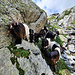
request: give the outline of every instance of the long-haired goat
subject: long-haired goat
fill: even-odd
[[[14,42],[17,44],[21,44],[23,37],[25,39],[26,37],[28,41],[29,39],[29,29],[27,25],[25,24],[20,23],[16,23],[11,16],[10,16],[13,21],[13,22],[8,25],[9,29],[8,27],[8,31],[13,37],[16,41]]]
[[[8,29],[9,32],[16,41],[14,42],[17,44],[21,44],[23,38],[25,38],[26,34],[24,25],[21,23],[20,22],[17,26],[17,22],[16,25],[13,23],[12,22],[9,26],[9,31]]]

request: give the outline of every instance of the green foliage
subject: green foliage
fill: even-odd
[[[54,16],[51,16],[51,18],[46,18],[51,21],[52,19],[56,19],[55,18]]]
[[[28,58],[28,57],[30,53],[27,49],[26,51],[23,47],[17,49],[15,46],[14,48],[15,44],[11,44],[13,45],[8,46],[8,48],[12,54],[13,53],[16,57],[24,57]],[[12,49],[13,49],[13,50],[12,51]]]
[[[60,70],[59,73],[62,75],[71,75],[70,71],[66,69],[62,69],[64,70]]]
[[[60,72],[61,74],[60,70],[61,71],[65,69],[70,70],[70,69],[65,63],[63,59],[60,59],[58,63],[56,63],[57,67],[57,69],[56,73],[58,74]],[[59,66],[59,64],[60,64],[60,65]],[[63,75],[64,75],[64,74],[63,73]]]
[[[64,16],[60,18],[57,18],[58,21],[64,18]]]
[[[62,46],[63,42],[60,38],[61,37],[55,37],[57,38],[52,40],[55,41]]]
[[[61,34],[65,37],[68,35],[65,34]]]
[[[66,10],[64,15],[68,15],[73,11],[70,11]]]
[[[54,23],[53,27],[59,29],[61,29],[59,25],[55,25]]]
[[[74,28],[71,26],[66,27],[69,29]]]
[[[42,40],[41,38],[38,43],[36,42],[33,43],[36,45],[41,49],[41,46]]]
[[[18,62],[16,57],[11,57],[10,59],[13,65],[16,63],[16,68],[18,69],[19,73],[19,75],[24,75],[24,70],[22,70],[19,63]]]
[[[74,19],[73,24],[75,27],[75,21]]]
[[[18,69],[19,72],[19,75],[24,75],[24,70],[21,69],[20,64],[18,62],[16,57],[20,58],[19,57],[25,57],[25,58],[28,58],[29,55],[30,53],[29,50],[25,50],[23,47],[19,48],[18,49],[15,47],[15,44],[12,44],[10,46],[8,46],[8,48],[10,50],[10,52],[14,54],[14,57],[11,57],[10,59],[13,65],[16,63],[16,67]],[[15,56],[16,56],[16,57]]]
[[[55,28],[49,24],[48,24],[45,26],[49,29],[48,30],[52,31],[56,31],[56,28]]]

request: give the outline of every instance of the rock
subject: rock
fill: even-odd
[[[63,34],[62,33],[63,30],[61,29],[57,29],[58,32],[59,30],[59,34]]]
[[[46,75],[53,75],[51,70],[49,66],[47,64],[45,60],[45,59],[42,58],[41,53],[38,47],[33,44],[34,43],[30,43],[28,42],[23,40],[23,43],[21,45],[17,45],[18,48],[22,48],[21,47],[25,48],[25,50],[29,50],[30,52],[29,58],[19,57],[18,57],[12,53],[12,55],[10,50],[7,49],[9,48],[4,48],[0,49],[0,75],[19,75],[19,73],[23,73],[25,75],[42,75],[44,73]]]
[[[25,71],[25,75],[42,75],[44,73],[46,75],[52,75],[52,74],[51,70],[50,70],[48,65],[46,64],[45,60],[42,59],[41,55],[39,55],[35,56],[35,55],[31,53],[29,57],[29,59],[22,58],[18,58],[18,62],[19,62],[21,68]]]
[[[1,0],[0,5],[1,5],[0,10],[1,10],[0,13],[1,17],[0,18],[0,26],[1,24],[4,25],[5,24],[6,25],[10,23],[11,22],[9,17],[7,16],[10,15],[11,15],[16,22],[26,23],[28,26],[37,32],[39,32],[44,25],[45,25],[46,21],[46,19],[47,15],[45,11],[39,8],[36,4],[31,1],[33,0],[17,0],[19,1],[15,0],[16,1],[12,0],[13,1],[6,0],[2,1],[4,0]]]
[[[0,49],[4,47],[6,47],[10,45],[12,41],[12,37],[9,37],[7,31],[7,26],[3,25],[0,25]]]
[[[16,66],[12,64],[10,58],[11,58],[11,54],[9,50],[7,49],[9,48],[4,48],[0,49],[0,75],[19,75],[19,71],[17,70]]]
[[[59,35],[59,37],[60,37],[62,41],[67,42],[67,37],[66,39],[63,35]]]
[[[70,44],[69,46],[68,44],[68,48],[71,52],[75,52],[74,44]]]

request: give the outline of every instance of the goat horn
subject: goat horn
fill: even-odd
[[[9,16],[14,23],[15,26],[16,24],[16,22],[14,20],[11,16],[10,14]]]

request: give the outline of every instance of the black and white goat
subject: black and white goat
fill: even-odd
[[[43,34],[45,38],[49,38],[52,39],[56,38],[56,33],[53,32],[48,30],[45,25],[44,29],[41,29],[42,34],[43,33],[45,34]]]
[[[11,16],[10,16],[13,21],[13,22],[8,25],[8,33],[11,34],[16,41],[14,42],[17,44],[21,44],[22,43],[22,39],[28,38],[27,39],[29,42],[29,27],[25,24],[15,22]]]
[[[61,52],[61,48],[59,44],[54,41],[53,42],[49,41],[51,42],[47,41],[50,39],[42,39],[42,52],[43,52],[45,56],[49,58],[50,62],[51,63],[49,63],[51,68],[52,66],[55,72],[56,64],[55,66],[56,62],[58,62],[60,60]],[[47,51],[48,46],[50,48],[51,52]]]

